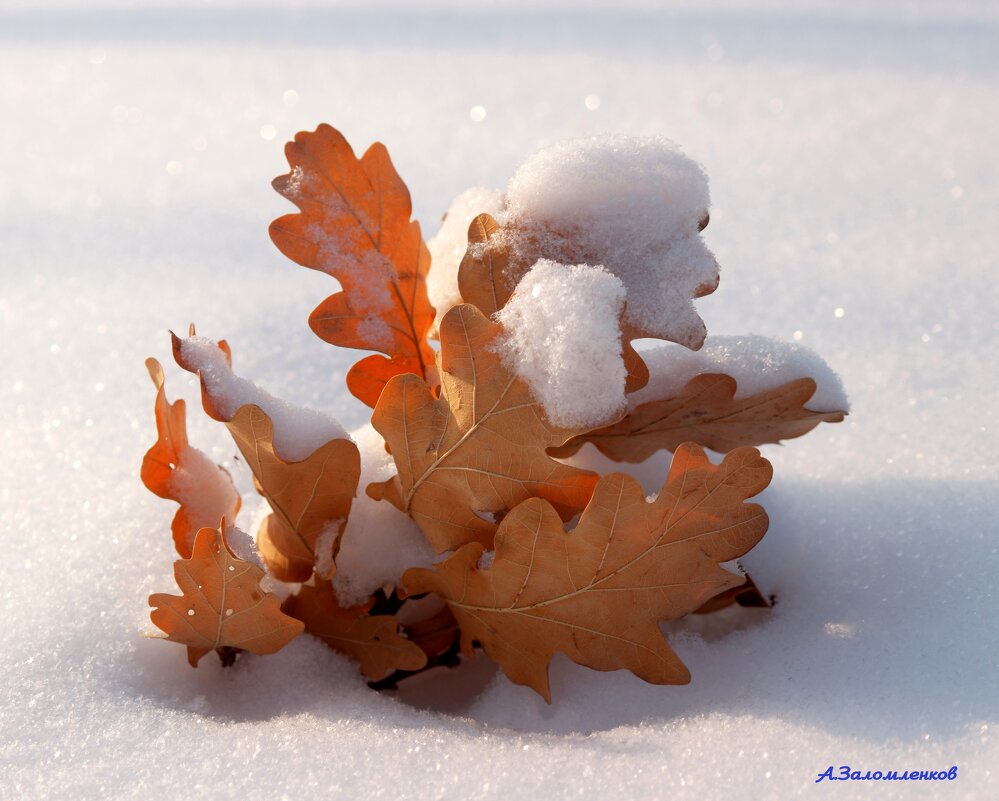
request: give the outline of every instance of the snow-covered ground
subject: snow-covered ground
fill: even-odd
[[[593,3],[571,14],[566,3],[371,5],[76,3],[0,2],[0,445],[0,598],[0,798],[678,798],[995,798],[999,793],[999,265],[999,12],[995,3],[711,4]],[[351,664],[304,636],[274,657],[242,659],[231,671],[208,659],[191,671],[179,647],[144,638],[149,591],[171,591],[170,505],[139,484],[138,463],[155,436],[145,356],[170,360],[167,328],[229,338],[238,370],[279,396],[331,412],[350,429],[366,422],[365,410],[343,391],[343,373],[356,356],[321,343],[305,325],[310,309],[334,290],[330,278],[292,265],[267,240],[267,223],[291,208],[268,185],[285,167],[281,143],[321,120],[337,125],[359,150],[379,138],[391,151],[429,236],[452,197],[470,185],[503,187],[515,166],[541,144],[598,132],[668,135],[708,169],[713,205],[705,240],[722,266],[721,289],[696,303],[710,333],[779,336],[818,350],[841,375],[853,407],[848,421],[766,452],[776,476],[763,496],[772,530],[744,563],[779,604],[770,612],[741,611],[669,627],[672,642],[694,676],[687,687],[650,687],[626,673],[598,674],[559,660],[552,666],[555,706],[497,676],[486,663],[415,682],[396,696],[369,691]],[[862,771],[960,770],[953,782],[813,782],[829,765]],[[191,414],[192,441],[235,470],[233,444],[210,420]],[[167,386],[197,402],[194,379],[170,366]],[[260,511],[245,473],[238,473],[248,529]]]

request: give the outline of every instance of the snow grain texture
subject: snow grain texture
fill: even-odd
[[[571,266],[540,259],[523,278],[506,306],[494,316],[506,329],[500,347],[503,359],[530,387],[539,400],[549,420],[557,426],[569,429],[585,430],[613,421],[626,409],[625,390],[626,371],[622,358],[620,319],[626,297],[625,287],[619,279],[600,266],[579,265]]]

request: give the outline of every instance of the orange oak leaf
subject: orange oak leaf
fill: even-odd
[[[723,454],[737,447],[760,445],[802,436],[821,422],[841,422],[846,411],[818,412],[804,406],[817,390],[815,380],[803,378],[736,400],[736,380],[724,374],[702,374],[690,380],[677,396],[643,403],[616,423],[574,438],[551,452],[558,457],[573,455],[585,442],[592,442],[601,453],[618,462],[642,462],[660,449],[674,450],[681,442],[692,441]]]
[[[473,541],[491,546],[497,520],[522,501],[535,495],[550,502],[563,519],[570,519],[587,503],[597,478],[594,473],[558,463],[546,454],[544,449],[562,444],[575,433],[551,425],[525,382],[503,363],[495,345],[503,329],[470,304],[461,304],[450,309],[440,324],[441,349],[438,366],[442,382],[439,399],[424,381],[413,375],[401,375],[389,380],[372,415],[372,425],[387,440],[398,474],[388,481],[368,485],[367,492],[372,498],[385,499],[412,516],[434,548],[440,553]]]
[[[358,662],[365,677],[375,680],[383,678],[394,670],[417,671],[426,664],[427,656],[419,646],[400,635],[398,621],[394,615],[368,615],[372,602],[344,609],[337,602],[331,583],[317,580],[316,586],[304,585],[297,594],[289,597],[283,607],[285,613],[301,621],[307,632],[319,638],[332,649],[350,656]]]
[[[657,498],[648,502],[638,481],[618,472],[601,478],[576,528],[568,534],[553,507],[541,498],[529,499],[512,510],[498,527],[493,565],[482,569],[483,544],[471,542],[433,570],[415,567],[403,574],[406,593],[436,592],[446,601],[460,624],[463,652],[470,654],[476,640],[513,682],[529,686],[551,702],[547,665],[558,651],[580,664],[598,670],[627,669],[655,685],[688,683],[689,672],[664,639],[657,623],[693,612],[710,599],[745,580],[719,566],[746,553],[763,537],[769,522],[761,506],[744,502],[767,487],[772,475],[770,464],[752,447],[730,452],[720,465],[713,465],[699,447],[689,442],[676,450],[667,480]]]
[[[274,189],[299,207],[300,213],[285,215],[270,224],[270,237],[282,253],[300,265],[327,273],[339,281],[343,290],[324,300],[310,316],[310,327],[325,341],[344,347],[380,351],[356,363],[346,376],[349,391],[372,408],[387,380],[396,374],[413,373],[433,382],[434,353],[425,339],[436,314],[427,297],[425,282],[431,259],[416,221],[411,221],[411,198],[382,144],[374,143],[359,160],[342,134],[325,123],[314,132],[300,132],[285,148],[291,172],[274,180]]]
[[[282,613],[277,596],[262,590],[259,583],[264,574],[257,566],[234,557],[219,529],[203,528],[196,535],[192,556],[175,562],[175,577],[183,595],[153,594],[149,599],[152,622],[167,634],[167,639],[187,646],[188,662],[195,668],[200,659],[209,652],[226,648],[237,648],[261,655],[275,653],[303,631],[302,623]]]
[[[163,368],[156,359],[146,359],[147,369],[156,389],[155,414],[158,436],[157,441],[144,456],[141,471],[141,478],[145,486],[157,496],[181,503],[171,525],[175,546],[179,554],[186,558],[191,555],[195,535],[203,527],[217,526],[222,518],[234,522],[241,504],[241,499],[228,472],[213,462],[202,452],[190,446],[186,429],[186,403],[181,399],[172,404],[166,399]]]
[[[326,577],[331,578],[335,571],[335,560],[360,478],[360,456],[356,445],[348,439],[331,439],[300,461],[286,460],[276,451],[274,425],[267,413],[256,404],[243,404],[231,415],[225,414],[220,401],[183,347],[183,341],[172,335],[174,357],[180,366],[200,376],[203,405],[209,416],[225,424],[254,476],[256,488],[268,501],[273,511],[264,521],[258,534],[258,550],[272,574],[281,581],[299,582],[308,580],[318,564]],[[230,361],[230,351],[223,341],[218,346]]]
[[[420,647],[428,657],[435,657],[449,650],[454,644],[460,633],[457,622],[453,614],[446,605],[442,605],[441,609],[430,617],[404,624],[403,629],[408,639]]]

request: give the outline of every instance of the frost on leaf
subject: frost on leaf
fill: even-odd
[[[157,441],[144,456],[141,471],[141,478],[146,487],[158,496],[181,503],[171,525],[176,550],[184,558],[191,555],[195,535],[201,528],[217,526],[222,518],[234,522],[242,501],[228,473],[202,452],[189,445],[186,427],[186,402],[181,399],[172,404],[166,399],[163,368],[157,360],[150,358],[145,364],[156,389],[155,414],[158,436]]]
[[[395,670],[415,671],[426,665],[427,655],[417,644],[401,636],[399,632],[399,623],[394,615],[368,615],[372,602],[344,609],[338,604],[331,583],[317,579],[315,586],[305,585],[285,602],[284,611],[304,624],[305,631],[319,638],[332,649],[350,656],[360,664],[362,674],[371,680],[379,680]]]
[[[482,543],[468,543],[434,570],[419,568],[408,570],[402,580],[408,594],[435,592],[445,599],[460,624],[462,649],[469,654],[477,641],[513,682],[529,686],[551,702],[547,665],[559,651],[577,663],[598,670],[628,669],[644,680],[658,684],[688,683],[689,672],[664,639],[657,623],[693,612],[713,597],[745,581],[719,565],[747,553],[763,537],[769,522],[761,506],[744,502],[767,487],[772,473],[770,464],[753,448],[742,448],[728,454],[720,465],[713,465],[698,446],[688,443],[677,449],[665,484],[655,501],[647,501],[638,481],[619,472],[601,478],[576,528],[569,533],[551,505],[538,497],[525,501],[506,515],[495,536],[495,559],[488,569],[479,568]]]
[[[346,437],[332,439],[311,450],[305,458],[293,461],[282,457],[275,445],[276,431],[271,417],[256,403],[242,404],[225,394],[226,384],[208,381],[201,361],[194,359],[182,340],[173,336],[174,356],[180,366],[200,376],[203,404],[210,417],[225,423],[254,477],[256,487],[268,501],[273,511],[264,521],[258,533],[258,550],[271,572],[280,580],[302,582],[310,577],[317,562],[327,565],[326,576],[331,576],[335,557],[357,488],[360,475],[360,456],[356,445]],[[326,526],[338,520],[336,535],[323,537]],[[320,539],[330,552],[317,553]],[[229,362],[229,352],[226,346],[219,348]]]
[[[719,453],[725,453],[739,447],[774,443],[806,434],[821,422],[841,422],[846,411],[813,412],[805,406],[816,390],[816,382],[810,378],[798,379],[744,398],[736,399],[736,380],[723,374],[705,374],[693,378],[677,396],[642,403],[619,421],[611,425],[576,437],[550,453],[562,458],[573,454],[589,441],[604,455],[618,462],[642,462],[660,449],[674,450],[683,442],[694,442]]]
[[[346,379],[350,392],[373,408],[386,381],[396,374],[413,373],[433,382],[434,353],[425,340],[435,315],[426,291],[426,276],[431,260],[418,223],[410,220],[411,202],[408,190],[397,173],[384,146],[375,142],[359,160],[342,134],[324,123],[313,132],[301,132],[285,148],[291,172],[274,180],[274,189],[298,206],[301,212],[284,216],[270,224],[271,238],[284,255],[301,265],[327,273],[338,280],[343,290],[324,300],[310,316],[310,325],[323,340],[342,347],[371,350],[386,354],[366,357],[352,367]]]
[[[217,529],[203,528],[196,535],[192,556],[175,562],[175,577],[183,595],[153,594],[149,599],[152,622],[167,634],[167,639],[187,646],[188,662],[195,668],[202,657],[213,650],[237,648],[261,655],[277,652],[304,630],[302,623],[282,613],[279,600],[274,594],[263,591],[259,585],[264,572],[251,563],[236,558],[230,551],[221,532]]]
[[[472,542],[490,545],[499,519],[521,502],[531,497],[544,498],[566,521],[580,511],[590,497],[596,474],[562,464],[547,456],[545,448],[556,447],[578,432],[553,427],[525,382],[503,363],[496,346],[504,330],[469,304],[453,307],[441,321],[439,367],[441,387],[439,398],[424,381],[413,375],[396,376],[386,386],[373,413],[372,424],[389,445],[398,473],[389,481],[370,484],[366,492],[372,497],[388,500],[413,518],[439,553]]]

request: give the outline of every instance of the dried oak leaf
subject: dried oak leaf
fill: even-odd
[[[277,596],[262,590],[259,583],[264,574],[257,566],[235,557],[230,551],[221,532],[211,528],[202,528],[196,535],[192,557],[175,561],[175,577],[183,595],[153,594],[149,599],[152,622],[167,634],[167,639],[187,646],[188,662],[195,668],[202,657],[213,650],[236,648],[262,655],[277,652],[304,630],[302,623],[282,613]]]
[[[187,559],[191,554],[195,535],[201,528],[217,526],[222,518],[234,522],[241,504],[241,499],[228,472],[189,444],[186,428],[186,403],[181,399],[172,404],[166,399],[163,368],[156,359],[146,359],[146,367],[157,391],[154,408],[158,435],[157,441],[145,454],[141,469],[141,478],[145,486],[158,496],[181,503],[171,525],[175,546],[179,554]]]
[[[300,582],[308,580],[318,563],[325,567],[324,578],[331,578],[335,572],[335,560],[360,478],[360,456],[356,445],[348,439],[333,439],[319,447],[302,461],[287,461],[278,454],[274,444],[274,426],[266,412],[254,403],[241,406],[230,416],[225,415],[219,402],[201,375],[202,400],[205,411],[214,419],[225,424],[254,476],[256,488],[268,501],[273,511],[263,522],[258,533],[258,550],[269,570],[279,581]],[[172,334],[174,358],[181,367],[200,376],[196,364],[185,355],[182,340]],[[223,341],[219,346],[230,362],[230,350]],[[336,526],[333,536],[323,537],[329,526]],[[317,552],[321,542],[329,550],[325,553]]]
[[[450,650],[455,644],[460,634],[457,622],[448,606],[442,602],[440,609],[430,616],[408,622],[403,622],[403,630],[407,638],[420,647],[428,657],[436,657]]]
[[[415,373],[433,382],[434,353],[425,339],[436,314],[428,299],[425,282],[431,259],[416,221],[410,221],[411,202],[408,190],[396,171],[383,144],[374,143],[359,160],[342,134],[325,123],[314,132],[299,132],[285,151],[292,172],[274,179],[273,188],[300,208],[301,213],[285,215],[270,224],[270,237],[282,253],[298,264],[327,273],[339,281],[343,290],[322,302],[310,315],[310,327],[325,341],[344,347],[379,351],[387,356],[374,355],[364,358],[349,370],[346,383],[351,393],[373,408],[386,381],[396,374]]]
[[[617,462],[642,462],[660,449],[675,450],[680,443],[691,441],[723,454],[737,447],[760,445],[802,436],[821,422],[841,422],[847,412],[841,411],[820,412],[810,410],[804,406],[817,390],[815,380],[803,378],[736,400],[736,380],[724,374],[703,374],[691,379],[677,396],[643,403],[616,423],[576,437],[550,452],[561,458],[572,455],[587,442],[592,442],[601,453]]]
[[[348,655],[358,662],[365,677],[374,680],[381,679],[395,670],[417,671],[426,664],[426,653],[417,645],[399,634],[399,623],[394,615],[368,615],[372,602],[345,609],[338,604],[330,582],[317,581],[316,586],[304,585],[297,594],[289,597],[283,607],[284,612],[302,622],[307,632],[319,638],[334,650]]]
[[[368,496],[387,500],[411,516],[438,553],[474,541],[490,547],[498,519],[525,499],[535,496],[549,501],[564,520],[572,517],[588,502],[597,474],[559,463],[548,456],[544,450],[564,443],[574,432],[553,427],[525,382],[503,363],[495,345],[503,329],[469,303],[450,308],[440,324],[441,349],[438,366],[441,379],[440,398],[416,375],[395,376],[386,386],[372,415],[372,425],[386,439],[398,472],[392,479],[367,486]]]
[[[653,684],[680,684],[689,681],[689,671],[667,644],[657,624],[692,612],[710,599],[745,580],[719,566],[748,552],[763,537],[769,522],[761,506],[744,502],[767,487],[772,474],[771,466],[754,448],[741,448],[727,455],[720,465],[713,465],[698,446],[688,442],[676,450],[666,483],[655,500],[649,502],[637,480],[618,472],[601,478],[576,528],[568,534],[551,505],[538,497],[525,501],[509,513],[496,532],[494,561],[489,569],[478,566],[484,550],[480,543],[467,544],[434,570],[413,567],[404,574],[402,582],[408,594],[435,592],[445,599],[459,622],[463,652],[470,654],[477,641],[513,682],[529,686],[551,702],[547,666],[558,651],[579,664],[599,670],[627,669]]]

